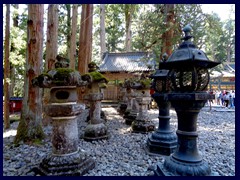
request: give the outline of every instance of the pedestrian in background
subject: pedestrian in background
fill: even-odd
[[[234,107],[235,105],[235,92],[236,91],[232,90],[231,95],[232,100],[231,107]]]
[[[221,91],[220,93],[219,89],[216,93],[217,103],[217,105],[220,105],[221,96],[220,98]]]
[[[226,92],[223,98],[225,103],[225,107],[227,107],[228,109],[230,98],[230,93],[228,92]]]

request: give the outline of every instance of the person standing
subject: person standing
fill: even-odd
[[[221,105],[224,107],[225,105],[224,97],[225,95],[225,91],[222,91],[220,94]]]
[[[216,92],[217,104],[218,105],[220,105],[220,101],[221,97],[220,96],[221,92],[219,90]]]
[[[223,98],[225,103],[225,107],[228,107],[230,98],[230,95],[228,91],[227,91],[225,95],[224,94],[224,98]]]
[[[231,94],[232,98],[232,107],[236,106],[235,105],[235,91],[233,89]]]

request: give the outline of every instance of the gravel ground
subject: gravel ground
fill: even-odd
[[[163,163],[165,157],[161,156],[154,156],[148,155],[144,148],[149,134],[139,134],[131,133],[131,127],[125,124],[123,119],[114,108],[110,107],[102,108],[107,117],[107,125],[110,136],[109,140],[102,140],[94,142],[87,142],[82,139],[82,136],[87,123],[85,123],[87,111],[80,116],[79,117],[78,125],[79,129],[79,145],[80,149],[93,158],[96,162],[95,168],[89,171],[85,176],[148,176],[154,173],[150,170],[155,167],[157,163]],[[198,141],[198,148],[202,155],[204,161],[208,162],[215,175],[224,176],[235,176],[235,112],[233,111],[228,112],[223,108],[216,108],[223,110],[219,112],[213,108],[210,112],[208,107],[204,107],[199,114],[198,119],[198,130],[199,134]],[[13,144],[13,140],[16,133],[18,122],[11,123],[11,128],[3,133],[3,176],[34,176],[34,172],[31,171],[32,168],[38,166],[44,157],[51,153],[51,143],[50,139],[51,135],[51,125],[44,127],[44,130],[47,136],[42,145],[36,146],[24,144],[23,143],[16,147]],[[158,110],[154,109],[149,110],[149,115],[157,127],[158,124]],[[175,111],[171,110],[171,127],[176,130],[177,126],[177,119]]]

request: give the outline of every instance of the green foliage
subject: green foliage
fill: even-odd
[[[194,37],[193,42],[197,47],[201,49],[205,43],[206,25],[206,17],[204,13],[202,12],[201,5],[199,4],[177,4],[175,8],[176,22],[178,25],[179,26],[177,30],[179,31],[175,33],[177,34],[179,38],[181,35],[180,33],[184,26],[188,24],[192,27],[192,31],[191,33]],[[179,42],[181,41],[178,38]]]
[[[142,13],[138,15],[136,22],[132,25],[134,26],[136,30],[133,34],[133,40],[132,44],[135,51],[150,51],[154,52],[158,56],[161,51],[162,43],[162,35],[166,30],[166,28],[163,22],[164,22],[164,17],[160,11],[159,9],[163,6],[161,5],[143,5],[140,10]]]
[[[105,21],[107,38],[106,40],[106,44],[108,52],[112,52],[123,51],[124,49],[124,39],[125,31],[123,21],[124,23],[124,13],[123,6],[120,4],[106,4],[106,19]]]
[[[16,24],[19,26],[12,26],[10,29],[11,33],[10,34],[10,43],[11,41],[10,48],[10,52],[9,56],[10,64],[10,68],[15,68],[15,73],[11,75],[15,80],[15,82],[13,90],[13,96],[23,96],[23,90],[25,67],[26,56],[27,34],[27,28],[26,30],[27,22],[27,8],[23,9],[24,10],[22,14],[18,14],[18,10],[14,7],[11,7],[12,12],[14,17],[16,18],[18,23]]]
[[[106,32],[106,40],[107,50],[110,52],[123,52],[125,47],[125,38],[126,34],[125,17],[126,13],[132,13],[132,26],[131,30],[132,36],[132,47],[133,51],[145,51],[154,52],[158,58],[161,52],[162,44],[162,34],[167,30],[164,22],[166,17],[163,10],[165,4],[110,4],[106,4],[105,9],[106,14],[105,18]],[[186,24],[190,24],[193,30],[191,33],[194,37],[193,40],[197,47],[204,50],[209,58],[209,59],[223,62],[226,61],[235,61],[235,21],[229,18],[226,22],[222,22],[216,14],[205,14],[202,12],[200,4],[175,4],[174,14],[175,12],[174,35],[172,43],[176,49],[181,41],[180,39],[183,35],[182,29]],[[10,39],[11,45],[10,59],[11,67],[15,67],[15,77],[14,96],[23,96],[23,82],[25,71],[25,66],[27,38],[27,6],[20,9],[24,10],[18,15],[18,11],[15,7],[11,6],[12,17],[17,17],[18,23],[18,27],[11,27]],[[69,11],[73,4],[59,4],[59,23],[58,46],[58,53],[67,58],[67,40],[69,36]],[[94,4],[93,33],[93,54],[92,61],[97,62],[98,66],[101,61],[100,53],[99,32],[100,23],[99,14],[99,4]],[[80,26],[80,12],[78,16],[77,34],[79,34]],[[76,51],[78,52],[78,45],[79,37],[77,36],[77,47]],[[131,11],[131,7],[135,7],[135,11]],[[219,68],[220,66],[215,67]]]
[[[152,80],[151,82],[151,79],[141,79],[140,82],[143,86],[143,87],[148,88],[150,88]]]
[[[71,24],[72,19],[71,16],[72,10],[71,12],[72,4],[59,4],[59,18],[58,39],[58,51],[60,55],[64,57],[68,57],[67,54],[67,48],[71,45],[69,44],[70,40]],[[77,24],[77,44],[79,43],[79,39],[78,36],[80,29],[80,17],[81,15],[79,13],[78,17]],[[78,52],[78,45],[76,51]]]
[[[206,54],[208,55],[209,59],[214,60],[219,62],[234,61],[235,61],[235,21],[229,19],[224,22],[220,21],[220,19],[217,14],[207,14],[207,19],[206,30],[207,28],[206,37],[206,45],[205,43]],[[213,69],[219,71],[223,70],[224,65],[220,65],[216,67]]]

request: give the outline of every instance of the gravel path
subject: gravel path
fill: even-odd
[[[92,170],[88,172],[85,176],[146,176],[153,175],[151,169],[155,167],[156,163],[163,162],[165,157],[161,156],[149,156],[144,149],[149,134],[139,134],[131,133],[131,129],[129,125],[124,124],[124,120],[113,107],[103,108],[103,110],[107,117],[107,125],[110,136],[109,140],[103,140],[95,142],[87,142],[82,139],[82,136],[87,123],[85,122],[87,111],[79,117],[78,125],[79,129],[79,148],[93,158],[96,162],[96,167]],[[198,147],[203,157],[204,161],[208,162],[215,175],[224,176],[235,176],[235,112],[227,112],[225,109],[222,113],[214,110],[210,111],[208,107],[204,107],[200,113],[198,119],[198,130],[199,134],[198,143]],[[38,166],[42,159],[47,155],[51,153],[51,143],[50,139],[51,135],[51,126],[43,127],[47,137],[44,141],[43,145],[36,146],[21,144],[17,147],[14,146],[12,142],[16,133],[18,122],[11,123],[11,129],[4,132],[3,139],[3,176],[32,176],[35,174],[30,170],[34,167]],[[154,109],[149,110],[149,115],[157,127],[158,124],[158,110]],[[177,119],[175,111],[171,110],[171,125],[175,130],[177,127]]]

